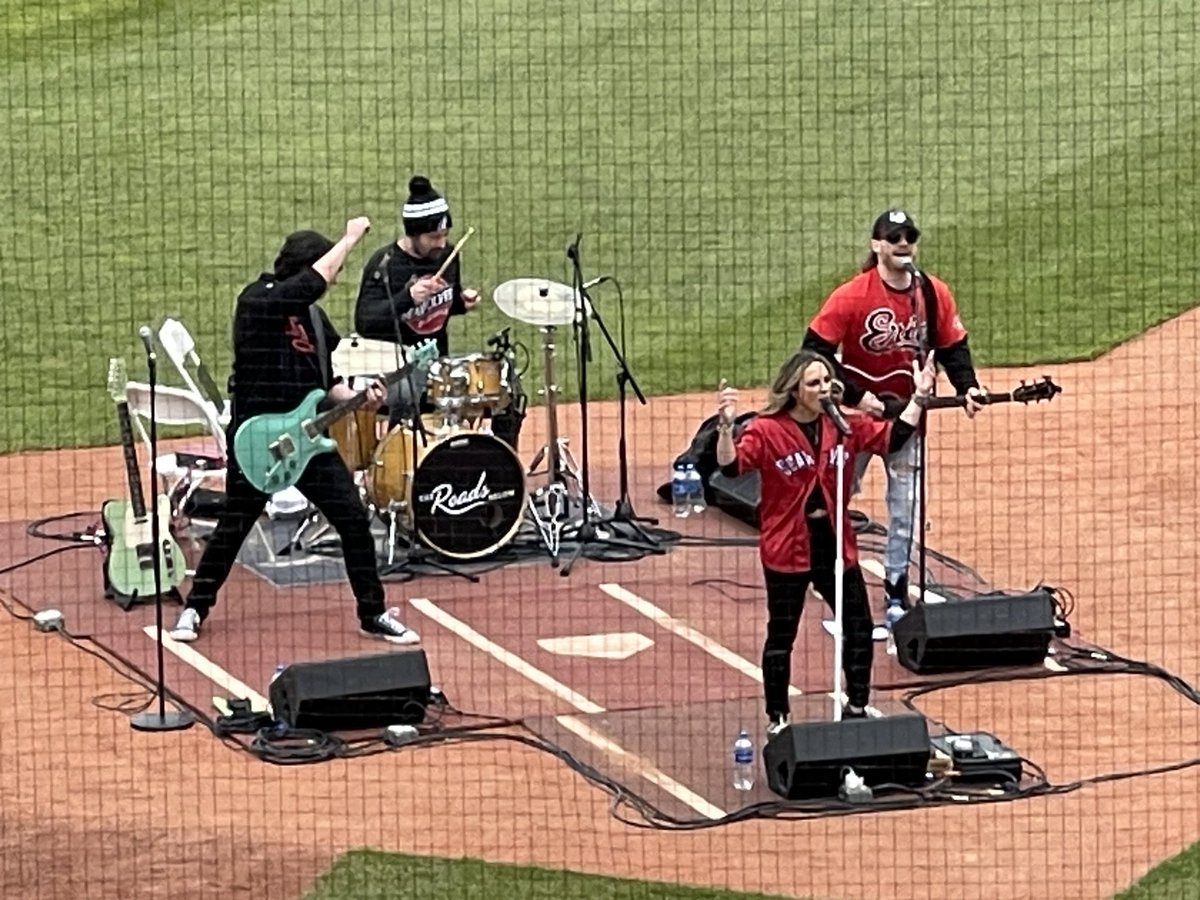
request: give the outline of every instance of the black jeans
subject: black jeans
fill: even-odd
[[[367,512],[348,469],[336,451],[312,458],[296,486],[325,517],[340,537],[344,560],[360,620],[385,612],[384,589],[378,573],[376,552]],[[230,451],[228,465],[225,508],[197,566],[186,606],[197,610],[203,619],[216,602],[217,594],[229,576],[243,543],[264,509],[269,498],[248,483]]]
[[[805,572],[783,573],[764,568],[768,610],[767,636],[764,645],[762,664],[767,717],[783,716],[789,712],[788,689],[790,681],[791,657],[809,584],[819,591],[832,611],[835,602],[834,537],[832,526],[827,519],[810,522],[812,568]],[[843,664],[848,702],[855,707],[864,707],[869,699],[871,670],[873,658],[872,624],[865,583],[860,569],[856,566],[845,570],[843,581]]]

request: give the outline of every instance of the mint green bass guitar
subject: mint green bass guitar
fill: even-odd
[[[322,413],[318,413],[319,404],[327,396],[325,391],[317,389],[308,394],[300,404],[289,412],[264,414],[250,418],[237,428],[234,436],[233,452],[238,465],[251,485],[263,493],[275,493],[296,484],[313,458],[336,449],[336,441],[324,434],[329,427],[366,403],[367,395],[364,391]],[[389,386],[407,377],[413,369],[428,363],[437,357],[437,343],[432,338],[414,348],[408,361],[399,369],[381,378]]]

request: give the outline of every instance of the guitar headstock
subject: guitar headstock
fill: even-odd
[[[1022,403],[1047,401],[1052,400],[1055,395],[1062,392],[1062,388],[1054,383],[1049,376],[1044,376],[1041,380],[1028,385],[1022,382],[1021,386],[1014,390],[1012,394],[1013,401]]]
[[[107,389],[114,402],[125,402],[125,387],[128,381],[128,375],[125,360],[121,358],[110,358],[108,367],[107,380]]]
[[[438,357],[439,353],[436,339],[427,339],[416,345],[411,350],[411,357],[410,364],[416,366],[431,362]]]

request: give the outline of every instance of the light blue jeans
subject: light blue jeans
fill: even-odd
[[[911,554],[915,518],[917,514],[916,475],[919,459],[919,437],[914,434],[903,447],[884,458],[886,478],[886,506],[888,515],[887,534],[884,557],[884,567],[887,580],[895,583],[900,576],[907,573]],[[872,458],[872,454],[861,453],[855,456],[855,476],[852,492],[855,496],[860,492],[863,475]]]

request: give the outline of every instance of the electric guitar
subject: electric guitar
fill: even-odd
[[[112,358],[109,363],[107,388],[117,406],[129,492],[129,500],[108,500],[103,504],[101,512],[108,545],[105,573],[109,587],[120,604],[126,609],[139,599],[145,600],[156,596],[155,559],[158,559],[159,582],[164,595],[176,589],[186,577],[186,561],[170,530],[171,516],[170,498],[165,495],[156,495],[153,514],[146,508],[130,415],[124,392],[127,377],[124,359]],[[159,553],[155,552],[152,515],[158,521]]]
[[[264,414],[250,418],[239,426],[234,435],[233,447],[234,457],[250,484],[263,493],[274,493],[296,484],[313,457],[336,449],[336,441],[323,434],[329,427],[366,403],[368,394],[364,391],[318,415],[319,404],[328,396],[325,390],[315,389],[296,407],[289,412]],[[411,371],[432,361],[439,355],[436,340],[430,339],[413,348],[410,359],[398,370],[382,377],[386,385],[390,386],[409,376]]]
[[[1048,376],[1044,376],[1041,380],[1028,385],[1022,382],[1020,386],[1008,393],[985,393],[976,395],[973,399],[982,405],[988,405],[1006,402],[1018,402],[1023,403],[1049,401],[1063,390]],[[925,409],[961,408],[966,406],[966,395],[931,397],[925,403]],[[884,417],[890,419],[896,419],[906,406],[908,401],[889,393],[878,395],[885,408]]]

